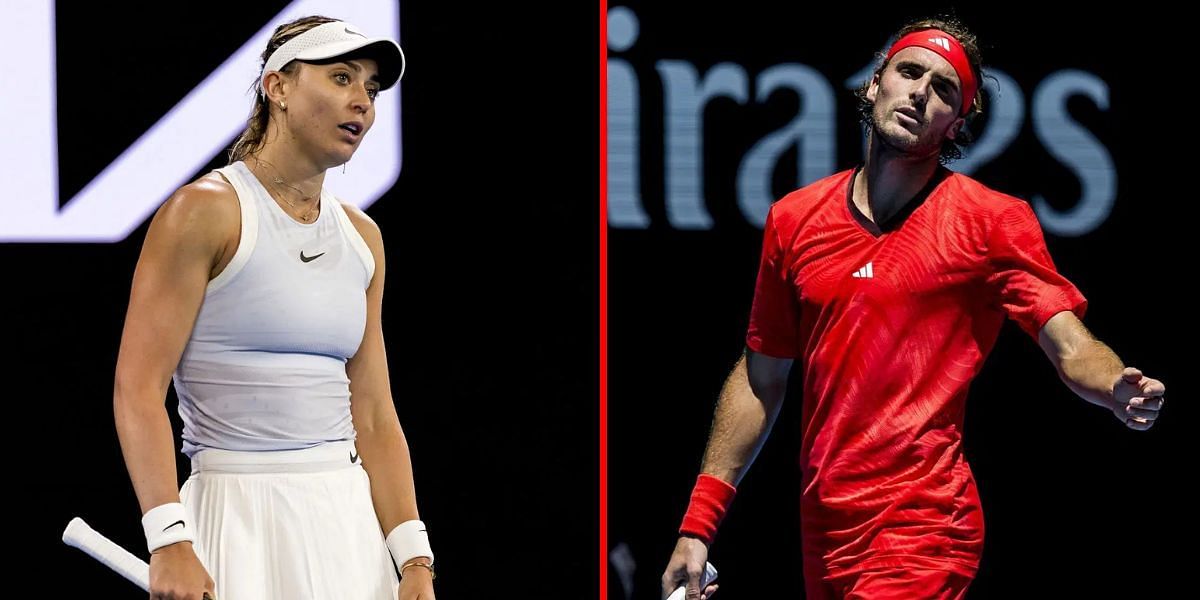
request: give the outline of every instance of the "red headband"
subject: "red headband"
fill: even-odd
[[[959,42],[952,36],[940,30],[934,29],[927,29],[908,34],[896,41],[889,50],[886,57],[889,61],[898,51],[908,47],[916,46],[928,49],[936,53],[946,60],[954,69],[960,81],[962,90],[962,107],[960,111],[960,116],[965,116],[973,104],[978,87],[977,82],[971,69],[969,60],[965,51]]]

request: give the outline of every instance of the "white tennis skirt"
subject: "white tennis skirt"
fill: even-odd
[[[192,457],[192,473],[181,489],[181,500],[196,525],[195,552],[216,583],[217,600],[395,600],[399,581],[373,506],[368,475],[359,462],[352,442],[336,442],[304,450],[260,452],[204,450]]]

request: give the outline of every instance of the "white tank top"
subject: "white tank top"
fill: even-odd
[[[222,272],[208,284],[200,312],[173,378],[184,428],[182,451],[189,457],[206,448],[241,451],[260,451],[302,449],[333,441],[354,440],[346,362],[357,350],[364,336],[366,317],[366,291],[374,271],[373,256],[337,199],[322,189],[319,218],[312,224],[301,224],[284,212],[245,165],[239,162],[217,170],[233,185],[241,208],[241,236],[235,255]]]

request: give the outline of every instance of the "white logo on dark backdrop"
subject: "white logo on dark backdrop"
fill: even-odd
[[[55,2],[6,3],[6,33],[0,37],[0,82],[22,82],[20,95],[7,88],[0,96],[0,180],[17,192],[0,197],[0,242],[116,242],[124,239],[160,206],[167,196],[225,150],[243,128],[252,102],[247,89],[258,74],[260,55],[276,25],[309,14],[335,14],[349,22],[370,24],[373,34],[399,38],[399,3],[395,0],[296,0],[274,17],[85,186],[59,208],[58,171]],[[339,169],[330,170],[325,185],[338,196],[366,208],[393,187],[402,166],[399,85],[378,97],[378,116],[370,135],[357,151],[344,177]]]
[[[702,74],[687,60],[665,59],[653,63],[661,81],[640,81],[633,65],[618,56],[636,44],[640,29],[636,14],[626,6],[608,10],[608,98],[608,224],[615,229],[645,229],[651,226],[646,201],[664,205],[668,226],[682,230],[708,230],[714,227],[705,190],[705,108],[716,98],[732,99],[740,105],[763,104],[777,91],[788,90],[800,97],[798,112],[788,123],[761,138],[740,158],[732,186],[737,206],[746,222],[762,227],[770,205],[777,199],[771,181],[780,160],[790,151],[796,160],[797,188],[834,173],[836,156],[836,93],[829,77],[805,64],[789,63],[765,67],[753,81],[744,66],[726,61],[714,65]],[[1051,73],[1034,86],[1027,115],[1035,135],[1046,152],[1079,181],[1080,195],[1069,210],[1058,210],[1036,193],[1031,202],[1045,231],[1061,236],[1079,236],[1093,231],[1110,216],[1117,191],[1117,172],[1110,152],[1094,134],[1072,118],[1067,109],[1068,100],[1081,96],[1102,111],[1109,110],[1109,86],[1094,73],[1064,68]],[[970,174],[1005,152],[1022,129],[1027,117],[1026,94],[1013,78],[999,69],[988,69],[983,88],[990,98],[986,129],[963,159],[950,164],[954,171]],[[651,110],[662,110],[663,194],[644,189],[641,179],[642,115]],[[655,86],[662,85],[663,107],[643,107],[640,103],[640,85]],[[841,83],[845,89],[856,89],[871,76],[873,65],[868,65]]]

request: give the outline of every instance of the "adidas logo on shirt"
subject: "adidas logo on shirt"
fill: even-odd
[[[851,275],[855,278],[873,278],[873,266],[871,262],[869,262]]]

